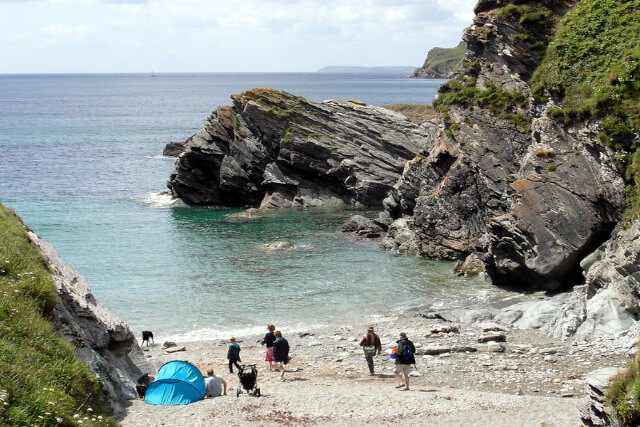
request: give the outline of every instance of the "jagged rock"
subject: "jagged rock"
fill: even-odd
[[[585,426],[591,427],[598,426],[606,426],[610,425],[610,421],[605,412],[604,406],[605,402],[605,394],[611,378],[624,370],[621,368],[604,368],[589,373],[586,378],[587,390],[587,395],[580,399],[576,405],[580,415],[581,419]]]
[[[451,105],[446,117],[441,117],[434,130],[432,148],[422,156],[408,163],[401,178],[384,202],[385,209],[393,219],[403,218],[410,222],[419,255],[447,259],[464,259],[471,253],[477,253],[494,284],[527,289],[555,289],[577,285],[581,280],[579,261],[608,239],[624,208],[624,185],[617,168],[613,150],[597,140],[598,123],[587,122],[570,127],[556,123],[545,112],[553,103],[543,106],[531,103],[514,107],[513,114],[531,118],[531,126],[517,125],[482,108],[462,108]],[[484,89],[489,82],[502,90],[519,92],[525,99],[531,96],[528,82],[541,57],[526,44],[519,44],[514,36],[526,34],[536,41],[546,38],[536,26],[511,20],[493,12],[490,2],[483,2],[472,26],[467,29],[463,37],[468,46],[465,61],[467,68],[460,68],[459,74],[475,82],[478,89]],[[544,2],[560,16],[569,8],[562,2]]]
[[[572,336],[576,339],[586,339],[602,335],[606,336],[626,330],[634,325],[640,314],[640,257],[640,221],[636,221],[626,230],[621,228],[616,231],[613,239],[606,243],[582,262],[586,281],[585,285],[575,288],[570,300],[561,307],[551,327],[552,334],[559,338]]]
[[[163,150],[163,155],[166,156],[172,157],[176,157],[183,153],[185,149],[186,141],[184,142],[173,142],[167,143],[164,149]]]
[[[41,239],[33,233],[28,232],[30,239],[38,246],[48,265],[55,283],[58,299],[53,315],[56,330],[67,340],[73,344],[77,357],[85,362],[100,380],[103,387],[103,403],[117,418],[125,413],[126,401],[138,398],[135,389],[137,380],[144,373],[154,373],[153,368],[149,365],[130,328],[113,313],[101,304],[92,294],[87,281],[60,258],[53,246]]]
[[[456,275],[465,277],[472,276],[479,274],[484,272],[484,265],[480,259],[476,254],[469,254],[464,261],[460,260],[456,262],[453,271]]]
[[[362,237],[369,238],[373,238],[380,237],[380,233],[384,231],[385,228],[375,221],[359,215],[354,215],[346,221],[342,226],[342,232],[352,232]]]
[[[379,206],[402,172],[405,163],[427,147],[429,130],[428,125],[416,125],[400,114],[380,107],[362,105],[353,102],[332,100],[318,103],[283,92],[267,89],[254,89],[232,97],[233,105],[218,108],[205,122],[204,127],[188,140],[185,151],[179,158],[169,182],[173,194],[190,204],[235,206],[286,207],[300,207],[354,204],[369,206]]]

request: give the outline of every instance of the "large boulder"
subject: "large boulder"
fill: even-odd
[[[220,107],[205,121],[204,127],[187,140],[185,150],[180,156],[168,185],[175,196],[192,205],[257,206],[265,208],[321,206],[349,204],[367,206],[379,206],[402,172],[405,164],[428,146],[429,125],[417,125],[400,114],[384,108],[365,105],[361,102],[332,100],[318,103],[283,92],[270,89],[254,89],[232,96],[233,105]]]

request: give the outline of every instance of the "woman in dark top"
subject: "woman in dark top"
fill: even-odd
[[[280,377],[283,381],[285,372],[284,365],[288,363],[289,359],[289,345],[286,339],[283,338],[280,331],[275,331],[274,334],[276,338],[273,345],[273,357],[276,364],[281,373]]]
[[[265,361],[269,363],[269,371],[273,370],[272,366],[273,362],[273,345],[276,338],[274,332],[275,328],[276,327],[272,324],[267,325],[268,331],[265,335],[263,341],[262,339],[262,344],[266,346]]]

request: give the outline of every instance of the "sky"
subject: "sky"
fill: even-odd
[[[463,29],[471,24],[475,0],[136,0],[0,0],[0,74],[26,73],[173,72],[313,72],[325,66],[421,66],[430,48],[455,46],[461,39]]]

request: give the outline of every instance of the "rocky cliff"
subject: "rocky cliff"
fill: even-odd
[[[412,77],[430,79],[447,79],[452,77],[464,55],[467,47],[465,42],[461,41],[455,48],[443,48],[437,47],[433,48],[428,52],[427,57],[422,67],[413,71]]]
[[[55,283],[57,294],[57,303],[52,314],[58,333],[75,346],[75,353],[79,359],[85,362],[100,380],[104,393],[102,400],[104,405],[116,417],[123,416],[127,401],[137,397],[135,389],[137,379],[143,374],[153,372],[141,350],[130,328],[112,312],[105,307],[93,296],[86,280],[62,260],[51,245],[30,232],[29,237],[40,249],[47,263]]]
[[[253,90],[233,97],[234,105],[216,110],[200,131],[189,140],[169,184],[174,194],[194,204],[259,205],[264,207],[321,205],[327,201],[375,206],[382,201],[384,210],[374,223],[354,226],[357,231],[376,236],[379,225],[388,231],[380,246],[429,258],[464,260],[476,271],[480,264],[495,284],[522,290],[565,290],[577,286],[573,294],[556,299],[560,311],[546,326],[557,336],[586,337],[625,328],[640,316],[637,282],[638,262],[631,247],[635,239],[618,227],[625,209],[625,182],[620,165],[630,161],[626,148],[637,147],[638,134],[624,125],[624,106],[636,86],[619,86],[635,77],[614,67],[615,75],[604,73],[610,96],[606,103],[594,95],[594,104],[580,111],[565,109],[567,100],[560,84],[531,86],[548,50],[567,51],[562,44],[553,45],[555,33],[567,13],[576,7],[576,2],[559,0],[527,1],[479,0],[474,21],[462,37],[468,48],[453,79],[441,86],[434,106],[440,115],[421,127],[377,107],[368,107],[356,102],[331,101],[319,104],[272,90]],[[577,16],[628,15],[604,10],[600,2],[584,1],[585,7]],[[592,34],[608,43],[610,31],[620,25],[600,23]],[[547,64],[547,74],[557,77],[558,71]],[[577,96],[589,88],[577,85]],[[623,51],[616,60],[626,64]],[[610,107],[611,111],[599,111],[602,105]],[[564,34],[576,30],[569,24]]]
[[[218,108],[205,122],[204,127],[187,140],[184,153],[180,155],[168,185],[174,195],[191,204],[206,205],[275,207],[301,207],[349,204],[367,206],[380,206],[382,201],[402,173],[405,163],[428,147],[430,124],[417,125],[398,113],[380,107],[368,106],[357,100],[343,101],[333,100],[319,103],[271,89],[254,89],[232,96],[233,105]]]
[[[480,1],[473,24],[464,34],[468,49],[457,78],[442,87],[435,107],[443,112],[431,150],[424,160],[411,163],[385,203],[391,217],[401,220],[411,232],[414,250],[422,256],[455,259],[475,253],[481,258],[489,275],[495,284],[526,289],[556,289],[571,286],[581,281],[580,260],[608,239],[624,208],[624,186],[616,165],[614,151],[597,141],[598,124],[588,121],[569,126],[556,122],[547,112],[554,102],[540,103],[531,97],[529,81],[541,58],[540,43],[545,43],[554,24],[568,9],[569,3],[557,1],[538,2],[532,11],[538,13],[536,21],[523,20],[513,9],[505,10],[506,2]],[[393,247],[395,236],[392,232],[384,245]]]

